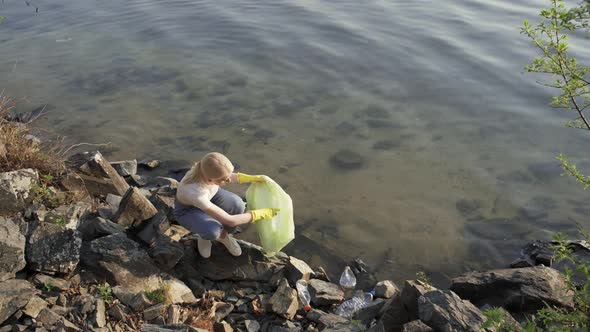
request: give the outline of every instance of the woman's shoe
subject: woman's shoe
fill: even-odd
[[[197,242],[198,251],[203,258],[209,258],[211,255],[211,251],[212,243],[210,240],[206,240],[199,238],[198,237]]]
[[[230,253],[231,255],[235,256],[239,256],[243,253],[239,244],[236,240],[231,234],[227,234],[225,238],[219,238],[217,241],[223,244],[227,249]]]

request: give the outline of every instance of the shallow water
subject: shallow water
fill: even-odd
[[[531,239],[548,239],[554,231],[575,232],[575,222],[586,224],[585,194],[571,179],[563,178],[555,157],[561,151],[579,160],[586,157],[583,147],[589,137],[587,132],[563,129],[563,122],[574,115],[547,108],[551,94],[522,69],[536,53],[519,30],[524,19],[534,20],[544,1],[427,1],[249,1],[135,1],[81,2],[66,0],[56,4],[37,3],[39,11],[16,0],[0,4],[0,15],[7,17],[0,27],[0,87],[19,99],[19,109],[24,111],[48,102],[49,115],[38,123],[68,136],[71,142],[112,143],[106,151],[110,160],[153,157],[169,161],[168,167],[184,167],[210,150],[225,152],[244,172],[267,174],[283,185],[294,200],[298,237],[289,250],[316,265],[323,265],[335,274],[349,258],[360,257],[376,270],[380,277],[400,281],[422,270],[438,283],[467,270],[502,267],[518,255],[518,249]],[[343,150],[354,153],[345,170],[335,166],[331,156]],[[241,237],[255,241],[256,233],[250,228]]]

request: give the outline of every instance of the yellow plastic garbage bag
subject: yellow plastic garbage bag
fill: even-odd
[[[280,210],[276,216],[271,219],[264,219],[260,220],[255,223],[257,228],[260,240],[263,248],[268,255],[272,256],[278,252],[288,244],[295,237],[294,232],[293,210],[292,201],[290,197],[275,181],[265,175],[266,182],[255,182],[250,185],[246,192],[246,197],[249,210],[265,208],[279,208]]]

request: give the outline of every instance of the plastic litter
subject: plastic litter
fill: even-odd
[[[246,197],[248,204],[248,209],[275,208],[281,209],[276,216],[271,219],[264,219],[260,220],[255,223],[257,228],[262,247],[269,256],[273,256],[293,240],[295,236],[294,232],[293,211],[292,201],[289,195],[273,180],[269,176],[264,176],[267,182],[255,182],[250,185],[246,192]]]
[[[343,288],[347,288],[351,289],[355,287],[356,285],[356,278],[354,274],[349,266],[346,266],[340,278],[340,284]]]
[[[367,292],[353,297],[347,300],[340,304],[340,305],[336,310],[336,314],[343,317],[347,318],[351,318],[354,313],[367,306],[373,301],[374,291],[370,291],[372,292]]]
[[[311,297],[308,290],[308,285],[307,281],[301,279],[296,282],[296,287],[298,294],[300,300],[303,305],[304,310],[307,311],[311,310],[310,302],[311,298]]]

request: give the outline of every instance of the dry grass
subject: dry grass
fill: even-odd
[[[213,298],[208,293],[204,293],[195,306],[186,313],[187,318],[184,323],[193,327],[207,330],[208,331],[214,331],[213,322],[215,314],[215,302]]]
[[[10,171],[25,168],[31,168],[35,169],[42,175],[50,175],[56,179],[66,171],[63,155],[58,152],[62,149],[54,142],[44,142],[38,143],[30,138],[31,128],[30,124],[24,124],[5,120],[5,116],[15,107],[14,101],[10,98],[0,93],[0,172]]]

